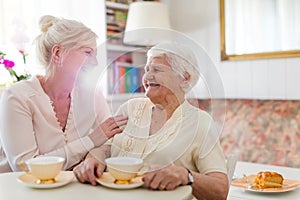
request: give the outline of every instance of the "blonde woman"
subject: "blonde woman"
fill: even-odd
[[[66,161],[63,168],[65,170],[71,169],[83,159],[88,151],[103,144],[109,138],[116,134],[122,132],[121,126],[127,123],[127,117],[122,116],[112,117],[105,100],[100,91],[95,90],[96,87],[88,87],[80,82],[80,73],[84,67],[97,66],[96,52],[97,48],[96,40],[98,36],[90,29],[80,22],[72,20],[58,18],[51,16],[42,16],[39,22],[41,33],[36,39],[36,43],[38,59],[45,68],[45,76],[38,75],[33,77],[29,80],[22,81],[13,85],[2,94],[0,105],[0,136],[1,142],[0,155],[1,153],[0,171],[19,171],[19,163],[30,158],[46,155],[52,155],[64,157]]]

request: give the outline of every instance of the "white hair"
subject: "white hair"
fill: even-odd
[[[183,87],[183,90],[187,93],[193,87],[196,85],[199,79],[200,75],[197,59],[194,53],[190,48],[185,45],[173,42],[164,42],[166,43],[161,43],[152,47],[147,53],[148,60],[147,63],[149,62],[150,57],[155,57],[165,55],[167,61],[170,65],[173,71],[184,77],[184,73],[188,73],[190,77],[188,84]]]

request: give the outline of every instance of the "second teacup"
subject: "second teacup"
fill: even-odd
[[[118,181],[129,181],[137,176],[140,171],[144,166],[144,164],[143,159],[130,157],[110,157],[112,158],[108,158],[104,161],[106,162],[109,173]]]
[[[65,159],[61,157],[51,156],[44,156],[42,157],[38,157],[30,159],[25,161],[20,164],[20,168],[25,172],[37,178],[41,183],[44,182],[55,182],[55,178],[60,172],[64,163]]]

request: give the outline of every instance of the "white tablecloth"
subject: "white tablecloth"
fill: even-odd
[[[142,187],[133,189],[123,190],[114,189],[106,188],[100,185],[94,186],[87,184],[82,184],[78,182],[75,178],[70,184],[57,188],[47,189],[36,189],[30,188],[22,184],[17,181],[17,177],[19,176],[24,172],[19,172],[15,173],[4,173],[0,174],[0,200],[98,200],[96,199],[106,200],[160,200],[192,199],[191,190],[193,189],[189,186],[185,186],[179,187],[175,190],[171,191],[156,191],[147,189]]]

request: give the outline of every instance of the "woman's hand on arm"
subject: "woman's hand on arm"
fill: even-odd
[[[102,122],[97,129],[89,135],[89,136],[93,142],[96,147],[101,145],[108,139],[112,137],[116,134],[117,134],[121,133],[124,129],[128,121],[128,117],[123,115],[116,115],[118,116],[111,117]]]
[[[101,130],[103,131],[107,138],[111,138],[112,137],[116,134],[121,133],[124,129],[128,121],[128,117],[123,115],[116,115],[118,116],[111,117],[106,120],[102,123],[100,125]]]

